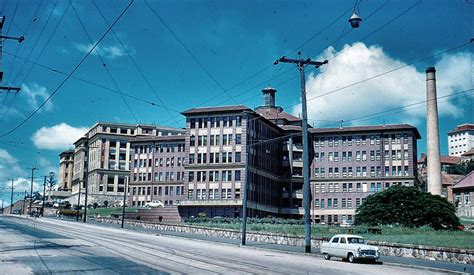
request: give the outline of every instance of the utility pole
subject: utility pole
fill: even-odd
[[[43,192],[42,201],[41,214],[42,218],[44,214],[45,196],[46,186],[47,180],[47,176],[44,176]]]
[[[248,164],[250,155],[249,152],[252,145],[251,142],[250,126],[248,122],[250,119],[250,115],[247,115],[247,124],[246,153],[245,167],[244,176],[245,176],[244,183],[244,189],[242,207],[242,224],[241,241],[241,245],[246,245],[246,238],[247,216],[248,189],[249,183],[249,179]]]
[[[27,192],[25,189],[24,193],[23,208],[22,207],[23,216],[26,212],[25,211],[26,206],[26,202]]]
[[[309,65],[314,65],[316,69],[329,62],[326,60],[322,62],[318,61],[314,61],[309,58],[305,59],[301,59],[301,52],[298,52],[298,59],[290,59],[283,57],[274,62],[274,66],[280,62],[296,64],[300,72],[301,88],[302,116],[303,158],[303,181],[304,179],[303,190],[304,217],[305,225],[305,253],[311,253],[311,217],[310,213],[311,199],[311,192],[309,178],[310,171],[309,170],[310,165],[309,160],[309,142],[308,135],[307,112],[307,108],[305,84],[305,75],[304,68]]]
[[[11,188],[11,197],[10,210],[10,214],[12,214],[13,206],[13,193],[15,188],[14,185],[14,180],[16,180],[12,178],[11,181],[12,182],[11,185],[10,190]]]
[[[126,198],[128,189],[128,185],[129,179],[127,176],[125,179],[124,194],[123,198],[122,213],[121,228],[125,227],[124,226],[125,212],[126,202]],[[152,191],[153,193],[153,190]]]
[[[84,166],[84,180],[85,184],[84,187],[85,189],[84,204],[83,223],[86,223],[87,219],[87,213],[88,195],[88,174],[89,158],[88,160],[89,153],[89,149],[90,149],[88,141],[87,141],[85,147],[86,145],[85,155],[86,153],[85,157],[87,160],[87,165]]]
[[[6,91],[7,95],[10,91],[13,91],[17,93],[20,91],[20,87],[16,87],[2,86],[3,78],[3,71],[1,68],[1,64],[3,48],[3,41],[9,39],[16,40],[20,43],[22,43],[24,39],[24,37],[22,36],[18,37],[4,36],[3,33],[3,26],[5,22],[6,18],[5,16],[1,16],[0,19],[0,93],[2,93],[2,91]]]
[[[31,168],[27,168],[31,170],[31,181],[30,196],[29,209],[29,213],[31,216],[32,209],[32,205],[33,199],[32,201],[33,192],[33,188],[34,172],[36,170],[38,170],[39,169],[34,166]]]
[[[78,196],[77,207],[78,207],[76,215],[76,220],[78,223],[79,219],[80,206],[80,202],[81,188],[82,182],[80,179],[78,185],[79,185]]]

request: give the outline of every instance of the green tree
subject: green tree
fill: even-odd
[[[388,189],[381,192],[369,196],[361,206],[357,209],[355,219],[357,224],[380,225],[401,225],[411,227],[419,227],[427,225],[437,230],[442,229],[455,229],[461,225],[459,220],[455,213],[454,205],[452,204],[443,197],[424,192],[414,187],[393,186]]]

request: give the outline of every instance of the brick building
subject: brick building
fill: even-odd
[[[171,136],[149,137],[137,137],[131,141],[132,156],[130,166],[130,179],[128,205],[133,206],[143,206],[148,202],[156,200],[160,200],[166,205],[171,205],[178,204],[185,198],[184,187],[185,141],[184,135],[169,135]]]
[[[313,197],[312,208],[312,217],[316,222],[339,223],[348,220],[352,220],[356,209],[364,200],[369,195],[383,190],[393,185],[413,186],[417,178],[416,156],[417,148],[417,140],[420,136],[416,128],[409,125],[396,125],[309,129],[313,138],[314,156],[311,168],[311,181]]]

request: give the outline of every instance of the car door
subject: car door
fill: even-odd
[[[338,250],[338,256],[341,257],[346,257],[347,255],[348,244],[347,243],[346,237],[341,237],[339,241]]]
[[[339,239],[339,237],[333,237],[333,238],[329,246],[328,245],[329,249],[328,253],[334,256],[338,256]]]

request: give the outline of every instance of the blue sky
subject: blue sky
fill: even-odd
[[[319,60],[329,59],[329,64],[316,71],[312,67],[306,70],[308,94],[309,119],[315,126],[326,127],[337,126],[342,119],[345,126],[390,123],[409,123],[418,127],[421,134],[425,138],[425,105],[421,104],[361,120],[355,119],[425,100],[424,71],[427,66],[437,66],[438,94],[446,97],[440,100],[440,132],[442,153],[447,154],[447,132],[462,123],[473,122],[473,92],[459,93],[472,88],[472,44],[441,54],[468,41],[472,38],[473,5],[463,0],[429,1],[385,1],[357,0],[357,9],[363,20],[360,29],[351,30],[347,22],[356,1],[148,1],[152,11],[144,1],[135,1],[111,31],[72,76],[97,84],[92,85],[73,78],[69,79],[56,94],[32,119],[12,133],[0,138],[0,189],[9,177],[19,178],[17,191],[27,188],[28,167],[35,165],[41,169],[36,173],[40,176],[57,169],[58,155],[89,127],[98,121],[154,123],[183,128],[185,119],[178,112],[197,106],[244,104],[250,107],[259,106],[262,102],[260,89],[270,85],[277,89],[277,103],[291,113],[299,115],[299,80],[296,68],[282,64],[273,67],[273,61],[281,56],[296,57],[296,51],[302,51],[304,57],[315,57]],[[25,35],[23,44],[10,40],[4,43],[2,63],[5,85],[22,87],[18,95],[0,93],[0,136],[18,125],[56,89],[66,76],[27,61],[23,66],[25,59],[68,74],[79,62],[107,29],[107,25],[91,0],[81,1],[51,0],[5,0],[1,7],[7,19],[2,32],[11,36]],[[95,0],[96,5],[109,23],[113,22],[130,1]],[[399,70],[324,96],[323,94],[402,66]],[[425,152],[425,139],[418,142],[419,153]],[[166,109],[148,103],[164,104]],[[412,62],[436,54],[417,63]],[[124,99],[117,90],[126,95]]]

